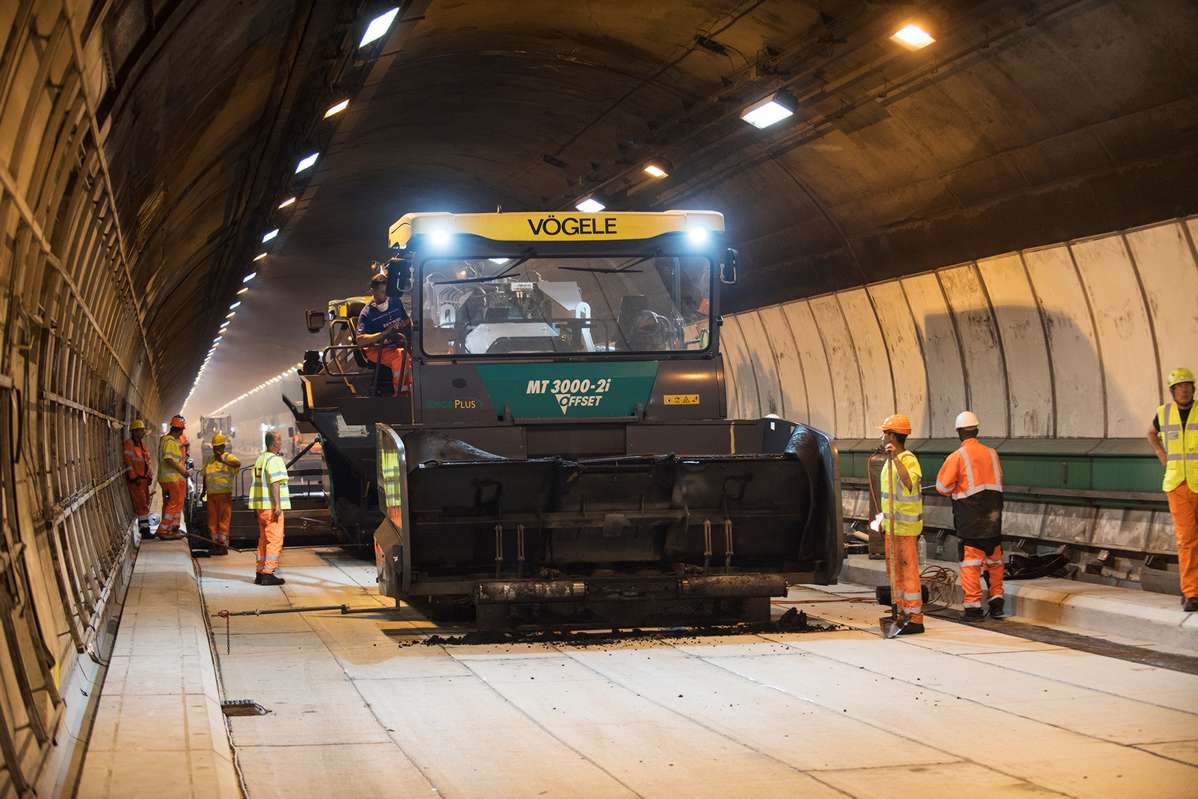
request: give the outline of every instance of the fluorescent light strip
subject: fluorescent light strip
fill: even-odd
[[[319,158],[319,152],[313,152],[300,160],[297,164],[295,171],[297,174],[313,166]]]
[[[368,25],[359,43],[359,48],[363,47],[383,37],[389,29],[399,11],[399,7],[394,7],[372,19]]]
[[[349,99],[344,99],[328,108],[322,117],[326,119],[343,111],[349,106]]]
[[[297,197],[291,196],[280,203],[277,207],[279,209],[284,209],[292,205],[297,201]]]

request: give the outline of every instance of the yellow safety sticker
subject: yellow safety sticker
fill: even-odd
[[[700,395],[696,394],[664,394],[663,399],[665,405],[696,405],[700,404]]]

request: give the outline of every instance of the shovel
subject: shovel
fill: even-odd
[[[891,615],[879,618],[880,631],[885,639],[895,638],[907,625],[908,617],[898,606],[899,593],[897,583],[897,544],[895,538],[895,513],[894,508],[897,479],[896,459],[892,453],[888,453],[889,494],[886,512],[887,516],[887,524],[884,532],[886,543],[886,558],[891,600]]]

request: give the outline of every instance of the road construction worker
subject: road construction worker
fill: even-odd
[[[181,537],[180,529],[187,490],[188,471],[185,457],[180,440],[183,434],[185,422],[181,416],[175,415],[169,422],[169,433],[159,439],[158,481],[163,491],[163,511],[157,537],[164,540],[173,540]]]
[[[134,419],[130,425],[130,438],[124,441],[123,450],[127,484],[134,511],[137,517],[140,538],[146,540],[154,538],[149,521],[149,507],[153,477],[151,461],[145,442],[145,424],[141,419]]]
[[[217,556],[227,555],[228,551],[232,506],[232,495],[234,483],[241,465],[240,461],[233,455],[227,451],[227,439],[222,433],[216,433],[211,440],[213,455],[212,460],[205,465],[203,473],[203,490],[207,497],[207,513],[209,536],[214,543],[211,554]]]
[[[257,458],[252,469],[249,505],[256,513],[258,521],[259,537],[255,583],[259,585],[282,585],[286,581],[276,575],[284,542],[284,511],[290,510],[287,467],[282,455],[282,435],[274,430],[265,434],[265,449]]]
[[[1001,618],[1004,614],[1003,566],[1001,544],[1003,497],[1002,472],[998,452],[977,440],[980,424],[978,417],[971,411],[964,411],[957,416],[955,425],[961,447],[948,455],[938,473],[936,487],[940,494],[952,497],[954,525],[960,544],[960,577],[964,595],[964,619],[974,621],[984,619],[981,575],[984,567],[987,577],[988,587],[986,600],[990,617]]]
[[[381,363],[391,369],[394,395],[400,393],[401,370],[403,373],[403,391],[411,391],[411,366],[407,349],[397,345],[397,334],[410,334],[410,321],[400,295],[388,296],[388,274],[380,270],[372,278],[370,284],[372,297],[360,313],[357,324],[357,343],[363,346],[364,356],[373,363]]]
[[[1148,433],[1148,439],[1165,469],[1163,483],[1172,517],[1176,536],[1183,609],[1187,612],[1198,612],[1198,416],[1193,414],[1195,387],[1195,375],[1189,368],[1179,367],[1169,372],[1168,383],[1173,401],[1159,406]]]
[[[908,416],[897,414],[888,417],[881,425],[884,448],[888,457],[879,480],[883,529],[888,533],[885,537],[887,552],[887,572],[890,576],[893,561],[895,594],[892,599],[907,617],[907,624],[900,630],[899,635],[924,633],[918,542],[923,526],[922,518],[921,467],[914,453],[904,446],[912,428]],[[893,516],[893,530],[889,527]]]

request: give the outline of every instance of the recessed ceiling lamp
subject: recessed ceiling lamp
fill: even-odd
[[[234,303],[230,305],[229,310],[235,310],[241,305],[241,301],[235,301]]]
[[[279,209],[283,209],[288,207],[292,205],[297,201],[297,197],[291,196],[280,203],[277,207]]]
[[[655,162],[651,162],[643,167],[643,172],[653,178],[658,179],[667,177],[669,173],[659,164]]]
[[[349,99],[344,99],[329,107],[325,112],[323,116],[326,119],[343,111],[349,106]]]
[[[266,233],[262,238],[262,243],[266,243],[272,240],[277,237],[279,233],[279,229],[276,228]]]
[[[793,115],[797,106],[797,102],[792,94],[783,90],[775,93],[751,105],[742,111],[741,119],[746,122],[760,129],[771,126]]]
[[[245,293],[249,291],[248,286],[246,286],[242,288],[236,293],[238,297],[239,296],[243,295]]]
[[[313,166],[316,162],[319,156],[319,152],[313,152],[301,159],[297,164],[295,169],[295,173],[299,173]]]
[[[255,262],[259,261],[267,257],[268,253],[267,252],[263,252],[251,259]]]
[[[225,319],[231,319],[236,316],[236,312],[234,311],[226,315]]]
[[[359,44],[360,48],[365,46],[383,37],[387,32],[399,11],[399,7],[394,7],[371,20],[366,29]]]
[[[890,38],[894,41],[911,50],[919,50],[935,42],[935,38],[922,27],[915,23],[909,23],[904,26],[894,33]]]
[[[243,283],[248,283],[256,277],[256,272],[251,272],[243,278]]]
[[[604,210],[606,206],[602,203],[593,197],[587,197],[576,204],[576,209],[583,212],[590,213],[596,213]]]

